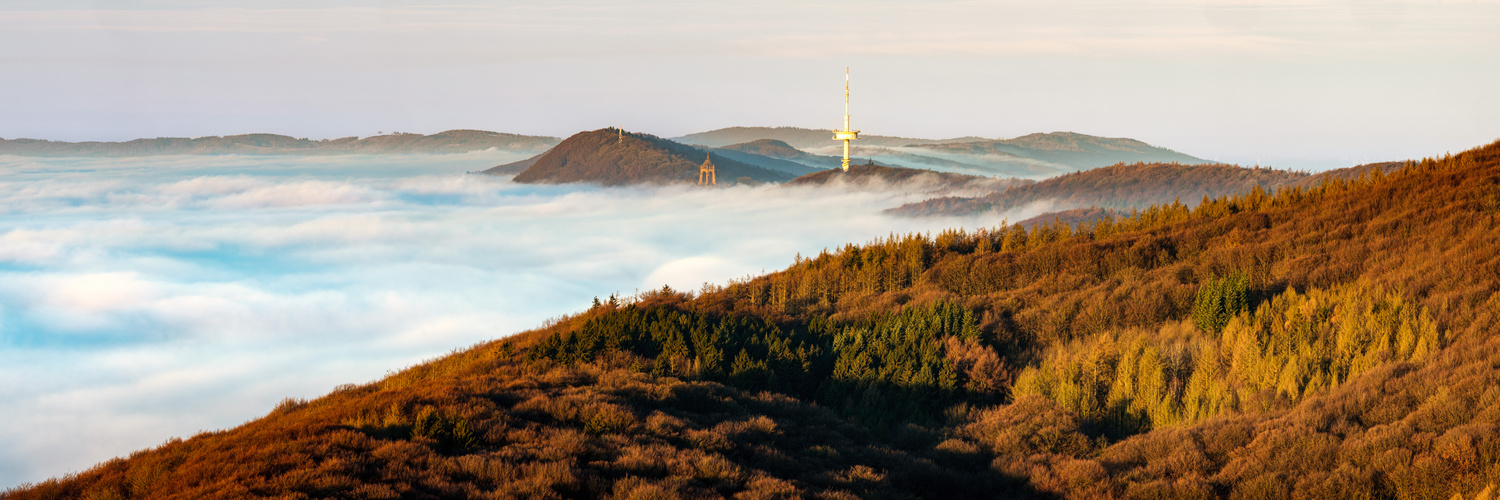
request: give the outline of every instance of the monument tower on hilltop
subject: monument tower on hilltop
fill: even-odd
[[[846,173],[849,169],[850,163],[850,141],[858,138],[859,131],[850,129],[849,118],[849,74],[847,66],[846,69],[845,108],[843,126],[843,130],[833,130],[834,135],[833,139],[838,140],[843,142],[843,151],[842,168]]]
[[[705,162],[700,165],[698,180],[698,185],[703,186],[712,186],[716,185],[716,170],[710,159],[710,154],[706,153]]]

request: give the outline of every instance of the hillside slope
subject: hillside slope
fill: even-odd
[[[167,443],[68,477],[7,492],[6,498],[193,498],[243,496],[438,497],[451,496],[835,498],[1473,498],[1500,476],[1500,191],[1499,142],[1448,158],[1409,163],[1399,170],[1268,193],[1261,189],[1188,206],[1160,204],[1122,221],[902,236],[822,252],[778,272],[690,295],[665,289],[620,302],[614,299],[531,332],[479,346],[308,402],[288,401],[266,417],[240,427]]]
[[[646,134],[623,133],[612,128],[577,133],[566,139],[538,158],[525,170],[512,179],[520,183],[549,183],[592,182],[608,186],[647,183],[663,184],[696,181],[700,164],[704,161],[705,154],[712,155],[719,184],[733,184],[745,176],[756,182],[783,182],[794,178],[793,174],[763,168]]]
[[[1053,177],[1036,183],[978,197],[944,197],[931,199],[891,209],[889,213],[906,216],[965,215],[991,211],[1002,212],[1034,205],[1044,206],[1046,211],[1060,211],[1078,208],[1097,207],[1125,211],[1178,201],[1194,205],[1206,196],[1212,198],[1244,192],[1257,187],[1268,190],[1298,183],[1308,178],[1308,174],[1263,168],[1248,168],[1216,164],[1190,165],[1156,163],[1121,164]]]
[[[191,138],[170,138],[138,139],[122,142],[60,142],[30,139],[0,139],[0,154],[31,156],[100,156],[115,157],[199,154],[375,154],[402,153],[459,153],[493,148],[510,151],[541,151],[558,143],[558,138],[530,136],[475,130],[450,130],[430,135],[399,133],[362,138],[350,137],[315,141],[272,134],[253,134]]]

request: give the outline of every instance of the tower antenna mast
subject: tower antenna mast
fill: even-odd
[[[843,171],[848,172],[850,165],[850,141],[858,138],[859,131],[851,130],[850,126],[849,103],[849,70],[846,66],[845,110],[843,125],[843,129],[833,131],[834,135],[832,139],[842,141],[843,145],[843,156],[841,165]]]

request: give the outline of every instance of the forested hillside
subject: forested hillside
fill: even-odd
[[[237,428],[172,441],[81,473],[9,491],[5,498],[401,497],[736,498],[1475,498],[1500,479],[1500,238],[1500,152],[1499,142],[1460,154],[1274,192],[1261,187],[1188,206],[1176,202],[1153,206],[1121,220],[901,235],[799,258],[784,271],[693,292],[664,289],[623,300],[615,296],[536,330],[484,344],[310,401],[289,400],[265,417]]]
[[[1309,174],[1265,168],[1248,168],[1219,164],[1186,165],[1175,163],[1122,163],[1111,166],[1066,174],[978,197],[939,197],[890,209],[890,213],[906,216],[951,215],[967,215],[991,211],[1002,212],[1042,203],[1048,211],[1057,211],[1094,207],[1124,211],[1175,202],[1195,204],[1206,197],[1213,198],[1245,192],[1255,188],[1270,190],[1309,179]]]

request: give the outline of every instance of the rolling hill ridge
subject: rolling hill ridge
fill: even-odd
[[[1218,164],[1187,165],[1170,163],[1121,164],[1053,177],[1033,184],[1023,185],[977,197],[940,197],[891,209],[888,213],[906,216],[942,215],[947,216],[971,215],[986,212],[1005,212],[1034,205],[1045,206],[1045,211],[1059,211],[1093,207],[1124,211],[1180,201],[1192,205],[1204,198],[1216,198],[1257,188],[1269,190],[1297,184],[1309,178],[1309,174],[1264,168],[1248,168]]]
[[[117,157],[200,154],[377,154],[400,153],[458,153],[490,149],[513,151],[542,151],[558,143],[558,138],[520,135],[476,130],[451,130],[430,135],[399,133],[362,138],[350,137],[336,139],[314,140],[271,134],[253,134],[191,138],[170,138],[138,139],[122,142],[64,142],[28,139],[0,139],[0,153],[27,156],[94,156]]]
[[[863,136],[853,144],[851,155],[883,164],[989,177],[1012,177],[1038,179],[1120,163],[1153,162],[1206,163],[1201,159],[1132,139],[1099,137],[1069,132],[1031,134],[1011,139],[990,139],[971,137],[937,140],[876,136]],[[837,154],[841,146],[830,138],[827,131],[785,127],[734,127],[680,137],[681,142],[711,146],[762,149],[768,154],[779,154],[784,145],[816,156]],[[785,158],[810,164],[803,159]]]

